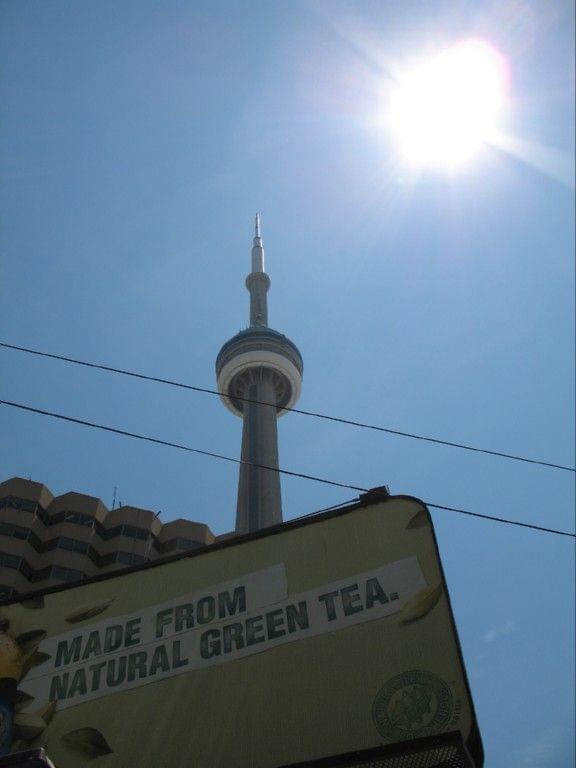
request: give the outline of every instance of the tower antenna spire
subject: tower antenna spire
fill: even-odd
[[[265,273],[264,258],[264,250],[262,242],[260,226],[260,214],[256,212],[255,219],[255,235],[253,239],[252,256],[252,273]],[[260,286],[263,290],[256,291],[259,295],[258,303],[266,302],[265,294],[269,287],[269,282],[268,278],[264,285]],[[256,323],[266,325],[266,317],[267,309],[264,307],[259,310],[262,314],[262,323]],[[251,298],[255,298],[254,293],[248,285],[251,294]],[[251,318],[251,323],[253,324],[254,318]]]

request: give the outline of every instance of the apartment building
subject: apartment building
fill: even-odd
[[[0,599],[63,583],[79,582],[95,576],[212,544],[215,538],[207,525],[180,519],[163,524],[153,511],[123,505],[110,511],[99,498],[72,492],[55,497],[44,484],[16,477],[0,483]]]

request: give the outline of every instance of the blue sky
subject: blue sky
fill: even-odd
[[[572,2],[516,0],[493,2],[256,2],[4,0],[0,2],[2,202],[2,340],[214,388],[214,360],[222,343],[248,323],[248,296],[242,281],[249,270],[253,215],[260,210],[269,272],[269,323],[295,340],[306,362],[301,408],[574,466],[574,186],[570,179],[574,153],[574,14]],[[571,540],[435,511],[434,519],[486,752],[486,768],[570,768],[573,764],[574,549]],[[380,485],[433,502],[573,531],[574,475],[292,415],[279,422],[281,466],[363,487]],[[2,478],[20,475],[44,482],[56,494],[75,489],[112,502],[114,486],[122,502],[208,523],[217,534],[233,528],[237,471],[235,466],[2,408]],[[510,65],[510,93],[504,128],[516,140],[512,153],[489,146],[459,172],[410,169],[377,119],[392,73],[413,60],[466,38],[481,38],[499,49]],[[241,424],[212,396],[179,391],[1,350],[1,397],[238,457]],[[302,480],[283,478],[284,513],[287,519],[352,498],[356,494]]]

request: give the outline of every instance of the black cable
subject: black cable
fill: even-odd
[[[515,455],[425,436],[324,414],[295,408],[285,408],[284,410],[303,415],[325,420],[428,442],[508,459],[561,470],[565,471],[576,472],[576,468]],[[215,395],[231,399],[229,395],[215,390],[186,384],[179,382],[85,361],[0,342],[0,347],[43,357],[59,360],[73,364],[164,384],[188,390]],[[234,399],[245,402],[256,403],[275,407],[275,403],[271,403],[235,396]]]
[[[0,404],[6,405],[23,410],[86,426],[121,435],[130,437],[149,442],[174,448],[181,450],[224,460],[238,464],[244,464],[288,475],[335,486],[365,492],[367,489],[314,476],[295,472],[237,459],[213,452],[163,440],[130,432],[116,428],[99,424],[9,401],[0,400]]]
[[[253,466],[291,476],[314,481],[338,487],[351,489],[367,493],[370,489],[329,480],[315,476],[281,469],[237,459],[220,454],[175,443],[157,438],[150,437],[56,413],[9,401],[0,400],[0,404],[6,405],[14,408],[105,431],[181,450],[224,460],[238,464]],[[450,511],[466,515],[549,533],[576,538],[576,534],[559,530],[473,512],[456,508],[424,502],[429,507]]]
[[[427,502],[423,502],[427,507],[454,512],[495,522],[498,522],[540,531],[544,532],[576,538],[576,534],[569,532],[544,527],[503,518],[472,512],[467,510],[440,505]],[[316,516],[328,511],[353,504],[357,499],[351,499],[338,505],[303,515],[294,519],[303,519]]]
[[[423,502],[429,507],[459,513],[465,515],[507,524],[511,524],[517,526],[554,534],[576,538],[576,534],[569,532],[556,529],[548,528],[531,524],[473,512],[467,510],[440,505],[427,502]]]

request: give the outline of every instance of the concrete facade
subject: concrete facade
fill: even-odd
[[[79,582],[95,576],[211,544],[216,540],[207,525],[180,519],[163,524],[154,512],[126,505],[110,511],[99,498],[72,492],[55,497],[45,485],[29,480],[13,478],[0,484],[0,596],[5,598],[67,582]]]

